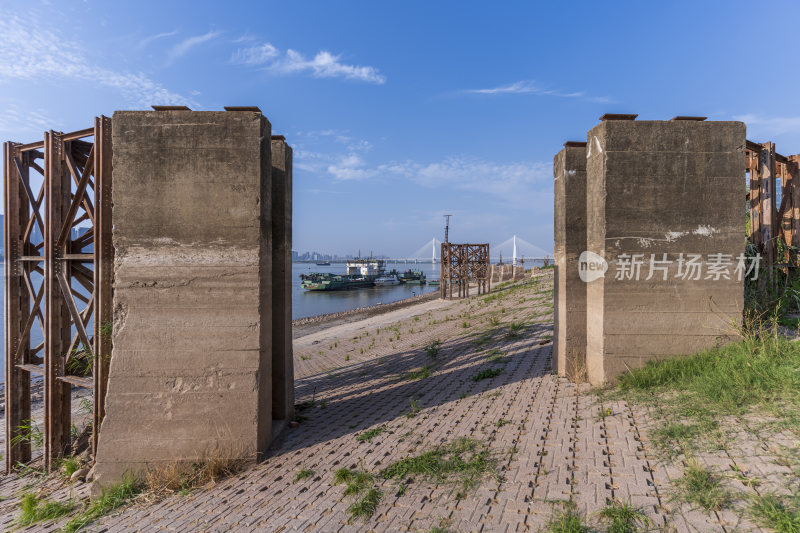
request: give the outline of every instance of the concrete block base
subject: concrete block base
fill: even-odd
[[[95,467],[96,487],[116,482],[125,471],[135,474],[167,464],[195,462],[215,453],[254,458],[266,451],[272,436],[273,253],[271,217],[271,125],[260,112],[123,111],[113,114],[114,218],[113,240],[115,248],[113,349],[110,367],[105,417],[101,428]],[[291,379],[291,368],[283,369],[283,379]]]

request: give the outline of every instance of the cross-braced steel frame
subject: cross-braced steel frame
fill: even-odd
[[[469,297],[470,283],[475,282],[478,288],[478,294],[484,294],[489,292],[491,283],[490,277],[489,244],[457,244],[445,242],[441,246],[440,295],[441,299],[453,299],[454,287],[458,298]]]
[[[42,427],[44,467],[49,471],[55,459],[65,454],[72,443],[72,386],[93,389],[93,402],[91,446],[94,453],[103,414],[111,346],[113,251],[111,240],[111,185],[112,169],[111,118],[96,117],[92,128],[69,133],[47,131],[42,141],[26,144],[4,143],[5,241],[5,320],[6,472],[32,459],[31,438],[28,427],[31,423],[31,382],[38,379],[43,381],[44,418]]]
[[[750,233],[747,238],[757,247],[762,257],[763,264],[768,267],[775,265],[796,268],[797,251],[800,247],[800,164],[800,155],[784,156],[776,152],[774,143],[769,142],[760,144],[748,140],[746,144],[746,171],[749,175],[750,189],[747,194],[750,216]],[[781,206],[776,206],[777,180],[781,180]]]

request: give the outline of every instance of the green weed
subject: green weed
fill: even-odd
[[[301,468],[301,470],[297,473],[295,477],[294,482],[297,482],[307,478],[311,477],[315,474],[314,470],[306,468]]]
[[[23,443],[30,443],[33,448],[41,448],[43,444],[43,433],[35,423],[33,420],[23,420],[21,424],[17,428],[17,435],[11,438],[10,443],[12,447],[17,446]]]
[[[406,414],[407,419],[408,418],[412,418],[416,416],[421,410],[422,408],[417,401],[412,398],[409,398],[409,401],[411,409],[410,412]]]
[[[607,533],[635,533],[639,531],[647,531],[653,526],[653,522],[638,508],[633,507],[630,503],[613,502],[598,512],[597,515],[601,522],[605,524]]]
[[[506,354],[497,348],[493,348],[487,352],[487,361],[492,362],[504,362],[502,363],[508,362],[508,357],[507,359]]]
[[[579,512],[573,501],[565,501],[562,508],[557,511],[555,509],[550,519],[546,525],[546,531],[553,533],[588,533],[592,530],[586,523],[585,518]]]
[[[385,479],[405,480],[411,475],[420,476],[435,483],[454,483],[460,485],[464,491],[474,488],[483,477],[493,474],[497,477],[496,466],[496,459],[487,446],[475,440],[466,438],[460,438],[448,443],[434,448],[419,455],[400,460],[390,465],[380,472]]]
[[[425,347],[425,351],[428,356],[432,358],[436,358],[440,351],[441,346],[443,341],[437,339],[433,341]]]
[[[19,505],[22,512],[15,520],[16,524],[20,527],[27,526],[45,520],[50,520],[58,518],[72,511],[74,506],[71,500],[65,503],[45,500],[40,500],[34,493],[27,492],[22,495],[21,501]]]
[[[501,374],[504,371],[501,369],[493,369],[487,368],[480,371],[470,379],[475,382],[481,381],[481,380],[495,377]]]
[[[346,484],[344,496],[352,496],[356,499],[348,508],[348,512],[351,520],[359,518],[365,521],[373,515],[383,497],[383,492],[375,486],[375,479],[373,475],[363,470],[353,470],[345,468],[341,468],[334,473],[334,484]]]
[[[507,337],[512,339],[519,338],[524,330],[526,324],[518,322],[515,322],[508,325]]]
[[[72,456],[67,456],[59,460],[57,466],[58,469],[63,469],[66,477],[70,477],[73,473],[80,469],[81,463],[76,457]]]
[[[750,512],[759,523],[780,533],[800,533],[800,512],[796,496],[794,508],[790,508],[776,495],[770,494],[756,497],[750,508]]]
[[[63,533],[72,533],[81,529],[93,521],[118,508],[124,505],[140,493],[141,488],[133,476],[125,476],[119,484],[113,485],[103,490],[100,497],[91,501],[85,509],[79,514],[71,519],[63,528]]]
[[[700,426],[696,424],[685,424],[677,422],[667,422],[656,429],[652,434],[652,440],[654,444],[661,452],[669,457],[673,457],[680,453],[685,453],[686,448],[690,447],[692,440],[699,436],[701,432]]]
[[[695,461],[690,461],[684,471],[684,475],[677,483],[679,495],[684,501],[695,504],[708,511],[718,511],[728,506],[731,500],[729,493],[723,488],[718,477]]]
[[[420,380],[425,379],[429,377],[433,374],[432,370],[426,364],[420,368],[416,370],[410,372],[405,375],[405,380]]]
[[[356,437],[356,440],[360,442],[371,442],[373,438],[374,438],[387,431],[384,426],[381,426],[365,431]]]

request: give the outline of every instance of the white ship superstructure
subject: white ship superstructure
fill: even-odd
[[[367,278],[376,278],[382,275],[385,269],[385,261],[376,259],[360,259],[356,260],[351,260],[347,262],[346,267],[348,276],[361,276]]]

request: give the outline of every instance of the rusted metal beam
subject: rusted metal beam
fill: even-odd
[[[6,433],[5,448],[5,470],[8,474],[16,464],[31,461],[31,442],[24,438],[22,426],[25,420],[31,419],[30,393],[30,376],[18,367],[30,355],[26,344],[18,351],[23,339],[21,325],[28,322],[30,311],[30,304],[23,280],[25,266],[17,260],[24,252],[24,229],[27,225],[29,217],[27,197],[22,183],[27,180],[27,173],[18,174],[15,165],[16,148],[12,142],[5,142],[3,151],[4,195],[4,209],[5,217],[4,232],[5,254],[5,300],[4,304],[5,318],[5,429]]]
[[[112,346],[110,329],[113,321],[113,304],[112,295],[114,250],[112,242],[112,120],[102,115],[94,121],[95,138],[94,164],[95,172],[95,198],[96,214],[94,230],[94,265],[95,309],[93,326],[94,338],[93,352],[94,356],[93,381],[94,399],[92,445],[92,453],[96,453],[100,429],[105,412],[104,402],[106,394]]]
[[[45,378],[44,463],[47,471],[51,470],[54,460],[64,455],[71,442],[71,386],[56,379],[65,373],[64,358],[70,342],[70,311],[61,295],[60,276],[63,266],[59,258],[62,252],[57,246],[57,237],[71,199],[71,186],[64,162],[64,142],[61,135],[53,131],[45,133],[46,228],[44,233],[45,267],[44,283],[45,297],[45,349],[44,358]]]

